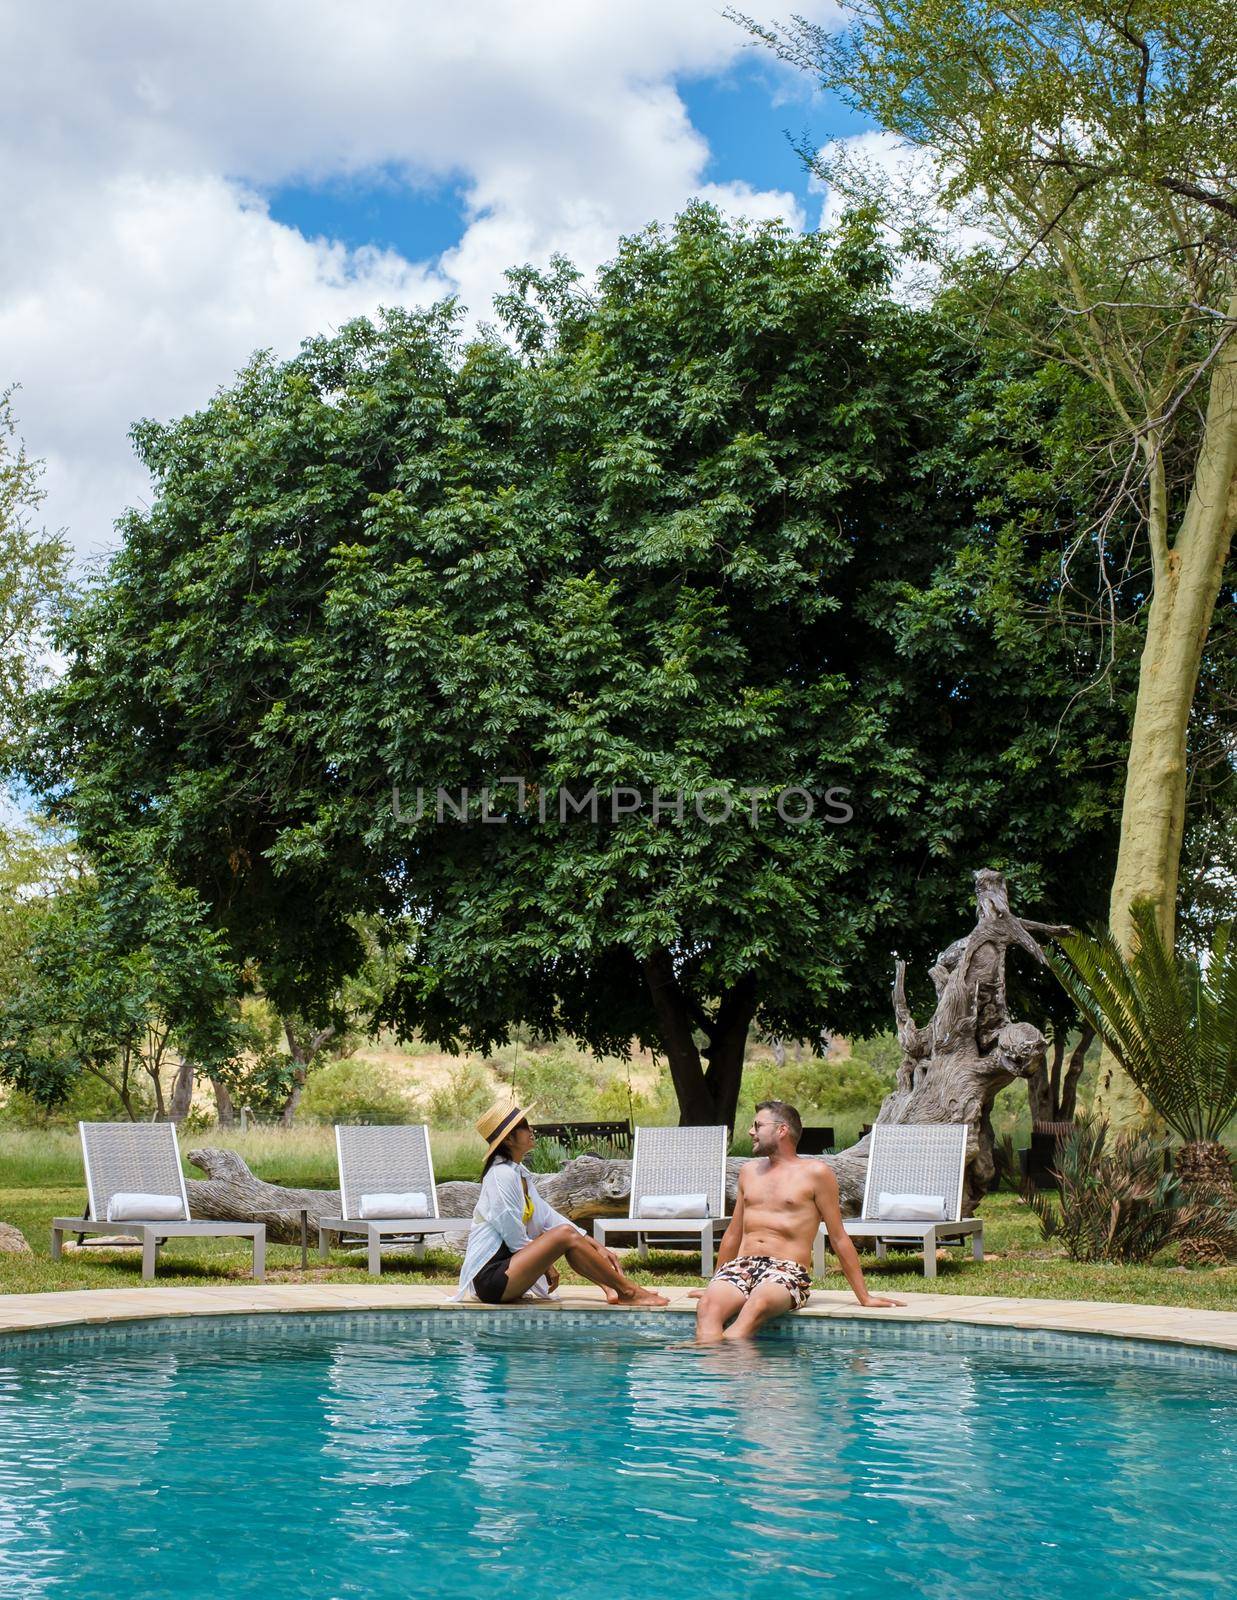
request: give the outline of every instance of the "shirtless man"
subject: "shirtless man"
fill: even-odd
[[[701,1343],[750,1338],[769,1319],[803,1306],[809,1297],[811,1250],[822,1220],[842,1270],[861,1305],[877,1307],[899,1306],[905,1302],[868,1294],[856,1251],[843,1227],[836,1178],[825,1162],[797,1156],[797,1144],[803,1129],[797,1110],[779,1100],[758,1104],[750,1132],[755,1158],[741,1169],[734,1213],[718,1251],[718,1269],[701,1298],[697,1311],[696,1339]]]

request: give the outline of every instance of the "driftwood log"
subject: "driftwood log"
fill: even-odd
[[[1003,875],[987,868],[976,873],[977,921],[971,933],[948,947],[930,969],[938,999],[932,1018],[921,1028],[914,1022],[905,997],[905,962],[896,961],[892,1004],[903,1054],[895,1089],[882,1103],[877,1123],[910,1124],[966,1122],[972,1130],[966,1189],[967,1215],[989,1189],[995,1173],[990,1112],[996,1093],[1016,1078],[1027,1078],[1043,1066],[1047,1046],[1043,1035],[1031,1025],[1009,1019],[1004,961],[1014,946],[1041,964],[1045,958],[1035,935],[1052,937],[1070,930],[1013,916]],[[207,1175],[187,1184],[192,1215],[213,1220],[252,1220],[265,1222],[271,1242],[299,1242],[300,1209],[308,1210],[311,1231],[321,1216],[338,1215],[339,1192],[285,1188],[260,1181],[236,1152],[215,1148],[190,1150],[188,1160]],[[558,1173],[537,1176],[539,1191],[561,1213],[586,1226],[596,1217],[626,1215],[630,1193],[631,1162],[581,1155],[567,1162]],[[837,1176],[844,1215],[855,1215],[861,1207],[869,1144],[866,1137],[852,1148],[824,1158]],[[478,1183],[456,1181],[437,1186],[441,1214],[470,1217],[479,1193]],[[741,1159],[728,1162],[728,1208],[733,1202]],[[462,1248],[464,1232],[443,1237],[446,1245]]]
[[[319,1218],[339,1215],[339,1191],[296,1189],[269,1184],[255,1176],[241,1157],[233,1151],[210,1147],[188,1151],[188,1162],[207,1174],[206,1180],[187,1180],[187,1191],[193,1217],[214,1220],[251,1220],[265,1223],[269,1242],[299,1243],[301,1208],[307,1211],[312,1240]],[[631,1161],[584,1154],[569,1160],[557,1174],[537,1174],[538,1191],[558,1210],[584,1226],[599,1216],[625,1216],[630,1196]],[[437,1185],[441,1215],[470,1217],[481,1187],[479,1183],[454,1180]],[[839,1173],[845,1210],[856,1211],[862,1195],[864,1160],[851,1161],[852,1151],[829,1159]],[[727,1205],[733,1206],[742,1159],[727,1162]],[[466,1232],[442,1235],[442,1244],[462,1250]]]
[[[214,1220],[251,1220],[265,1223],[269,1242],[297,1243],[300,1238],[300,1210],[307,1210],[311,1234],[320,1218],[339,1215],[340,1197],[338,1190],[297,1189],[270,1184],[256,1177],[237,1152],[209,1147],[188,1151],[188,1162],[206,1174],[205,1180],[188,1180],[187,1191],[193,1217]],[[585,1225],[595,1217],[625,1214],[630,1192],[630,1161],[604,1159],[584,1154],[566,1163],[558,1173],[537,1176],[538,1191],[558,1210]],[[479,1183],[452,1180],[437,1185],[440,1214],[470,1218],[480,1191]],[[446,1244],[461,1246],[466,1230],[457,1235],[443,1235]]]

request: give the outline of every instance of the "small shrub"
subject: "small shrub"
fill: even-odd
[[[885,1094],[893,1088],[898,1070],[903,1058],[903,1050],[895,1032],[887,1032],[854,1041],[850,1061],[870,1069],[885,1086]]]
[[[299,1107],[300,1116],[307,1122],[326,1123],[397,1123],[409,1120],[414,1108],[388,1070],[377,1063],[354,1057],[336,1061],[310,1073]]]
[[[854,1059],[831,1061],[813,1057],[799,1063],[787,1062],[780,1068],[773,1063],[761,1062],[749,1068],[743,1096],[745,1106],[769,1099],[782,1099],[794,1105],[801,1113],[822,1114],[875,1111],[892,1088],[892,1076],[887,1078],[868,1062]]]
[[[554,1173],[560,1171],[566,1162],[582,1154],[594,1155],[604,1159],[630,1159],[631,1152],[608,1140],[581,1138],[564,1141],[551,1139],[538,1139],[525,1163],[531,1171],[538,1173]]]
[[[61,1127],[74,1129],[78,1121],[124,1121],[129,1119],[117,1094],[97,1076],[83,1072],[74,1081],[67,1097],[50,1109],[23,1090],[9,1089],[0,1108],[0,1122],[18,1128],[40,1128]],[[154,1113],[153,1096],[148,1091],[148,1080],[144,1075],[132,1085],[131,1100],[140,1120],[148,1120]]]
[[[424,1102],[426,1117],[434,1125],[457,1125],[474,1123],[494,1100],[496,1091],[489,1073],[476,1061],[463,1060],[449,1068],[446,1081],[432,1090]]]
[[[544,1120],[590,1119],[596,1090],[594,1063],[567,1049],[556,1047],[549,1050],[521,1057],[516,1067],[516,1087],[519,1098],[533,1106],[538,1117]]]
[[[1056,1172],[1060,1183],[1059,1199],[1042,1192],[1028,1197],[1039,1218],[1044,1239],[1061,1239],[1071,1260],[1082,1262],[1137,1263],[1147,1261],[1169,1245],[1186,1242],[1223,1246],[1237,1226],[1237,1215],[1218,1203],[1203,1201],[1183,1190],[1178,1177],[1164,1169],[1165,1142],[1137,1132],[1119,1132],[1110,1139],[1106,1121],[1084,1118],[1059,1146]]]

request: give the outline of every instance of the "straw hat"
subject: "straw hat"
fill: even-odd
[[[487,1141],[487,1155],[493,1152],[505,1139],[521,1120],[532,1120],[533,1108],[523,1106],[509,1096],[495,1102],[478,1120],[475,1126],[483,1139]]]

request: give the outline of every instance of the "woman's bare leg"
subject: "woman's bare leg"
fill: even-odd
[[[575,1229],[556,1227],[540,1235],[514,1253],[506,1264],[507,1282],[503,1297],[504,1302],[510,1302],[520,1298],[567,1250],[575,1234]]]
[[[613,1264],[609,1256],[596,1241],[587,1235],[576,1235],[574,1243],[566,1252],[566,1257],[573,1270],[601,1287],[610,1303],[667,1305],[666,1297],[635,1283]]]
[[[665,1305],[665,1297],[634,1283],[615,1267],[597,1243],[569,1226],[550,1229],[513,1254],[507,1265],[507,1284],[503,1298],[505,1303],[519,1299],[555,1261],[564,1255],[580,1275],[601,1286],[613,1303]]]

